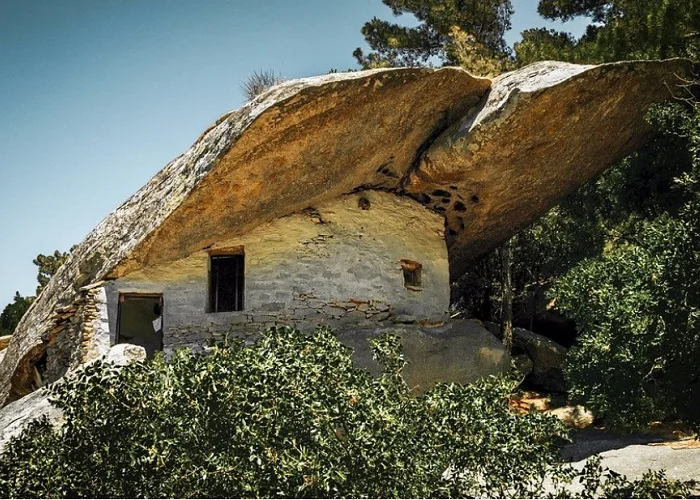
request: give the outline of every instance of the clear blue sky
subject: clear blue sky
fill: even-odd
[[[0,0],[0,312],[17,290],[24,295],[35,293],[36,269],[31,260],[38,254],[67,249],[80,241],[101,220],[173,158],[182,152],[220,115],[241,105],[243,100],[238,84],[255,70],[275,69],[288,79],[326,73],[331,69],[357,68],[351,53],[358,46],[365,47],[359,28],[372,17],[393,18],[389,9],[376,0]],[[537,17],[535,0],[513,0],[515,14],[508,40],[511,45],[523,29],[536,26],[562,27]],[[564,28],[579,35],[586,22],[575,19]]]

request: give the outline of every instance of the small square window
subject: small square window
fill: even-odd
[[[210,261],[209,284],[209,312],[215,312],[242,311],[244,307],[244,256],[242,253],[234,255],[210,255]]]
[[[404,259],[401,262],[403,272],[404,286],[409,289],[418,290],[422,289],[422,266],[420,262]]]

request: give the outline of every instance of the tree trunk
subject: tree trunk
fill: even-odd
[[[512,238],[504,243],[501,249],[502,277],[501,323],[502,342],[509,351],[512,349],[513,337],[513,298],[512,275]]]

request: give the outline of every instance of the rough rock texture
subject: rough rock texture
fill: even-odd
[[[546,413],[554,416],[566,424],[572,427],[581,429],[593,425],[595,418],[593,414],[583,406],[578,405],[574,406],[566,406],[549,410]]]
[[[15,401],[0,409],[0,453],[4,448],[6,443],[12,438],[19,435],[30,423],[43,416],[47,416],[52,425],[61,425],[63,416],[61,411],[50,403],[48,392],[45,388],[41,388],[18,401]]]
[[[114,279],[147,266],[174,261],[225,239],[240,235],[263,223],[353,191],[371,187],[409,195],[447,217],[450,267],[455,278],[467,261],[494,246],[647,138],[649,130],[642,117],[649,104],[666,99],[677,75],[689,73],[691,64],[680,61],[619,63],[595,67],[547,63],[532,66],[493,80],[476,78],[459,69],[395,69],[329,75],[282,83],[238,110],[223,116],[185,153],[173,161],[96,227],[71,255],[21,321],[0,365],[0,401],[6,401],[13,385],[27,384],[30,369],[47,351],[42,339],[53,327],[53,309],[72,305],[81,287],[103,279]],[[82,338],[70,338],[64,344],[80,348]]]
[[[67,372],[106,353],[110,349],[109,336],[99,335],[106,324],[106,300],[103,287],[92,285],[80,289],[71,304],[55,308],[48,322],[49,327],[42,335],[41,342],[34,345],[19,363],[11,379],[11,388],[8,398],[8,402],[16,400],[47,384],[57,381]]]
[[[244,234],[257,225],[336,197],[369,184],[389,188],[396,187],[401,176],[411,167],[421,146],[476,105],[489,88],[490,80],[476,78],[459,69],[407,69],[403,70],[380,70],[330,75],[285,82],[234,112],[227,114],[201,136],[188,151],[170,163],[133,196],[101,222],[74,251],[24,317],[0,367],[0,401],[5,401],[11,389],[10,380],[18,367],[36,363],[43,354],[41,335],[52,328],[52,309],[72,303],[79,288],[106,277],[117,278],[142,267],[180,258],[224,239]]]
[[[12,335],[8,335],[4,336],[0,336],[0,351],[2,351],[7,348],[9,344],[12,337]]]
[[[513,328],[513,343],[512,354],[517,358],[524,354],[532,361],[532,368],[526,377],[526,381],[546,391],[553,392],[566,392],[566,384],[562,369],[566,355],[567,349],[546,337],[522,328]],[[484,322],[484,326],[493,334],[500,339],[500,326],[492,322]]]
[[[515,328],[513,334],[513,346],[514,352],[524,352],[533,362],[533,370],[527,377],[528,382],[548,391],[557,392],[566,392],[566,385],[562,369],[567,349],[545,337],[521,328]]]
[[[41,388],[17,401],[12,402],[0,410],[0,453],[11,438],[18,435],[33,421],[45,415],[53,425],[59,426],[63,423],[62,412],[49,402],[49,391],[45,388]],[[111,362],[118,366],[122,366],[132,362],[145,360],[146,356],[145,350],[141,347],[128,344],[119,344],[111,348],[103,358],[107,362]]]
[[[117,344],[109,349],[102,359],[105,362],[112,363],[118,366],[123,366],[130,363],[138,361],[144,361],[146,358],[146,353],[144,348],[142,347],[130,344]]]
[[[470,259],[493,248],[554,205],[568,193],[598,175],[613,162],[638,148],[648,139],[650,130],[643,118],[648,108],[668,92],[667,85],[674,85],[674,73],[683,74],[689,69],[684,61],[663,62],[625,62],[595,66],[582,66],[548,62],[537,63],[494,79],[491,91],[481,105],[437,138],[423,156],[418,167],[407,179],[404,189],[417,195],[432,194],[429,205],[445,211],[448,221],[447,240],[453,277],[461,275]]]
[[[401,340],[407,365],[401,374],[412,391],[423,392],[438,382],[471,383],[483,377],[505,373],[510,369],[510,357],[501,343],[476,320],[458,320],[439,327],[428,328],[417,325],[402,325],[390,328],[380,328],[369,330],[358,330],[339,334],[340,341],[354,348],[353,358],[357,365],[376,375],[380,373],[379,367],[374,360],[369,340],[387,331],[398,334]]]
[[[113,351],[109,349],[112,344],[108,314],[106,293],[102,283],[98,283],[97,286],[87,287],[84,325],[81,337],[80,354],[80,359],[82,363],[87,363],[104,355],[113,356]]]
[[[647,444],[627,444],[621,439],[619,443],[614,441],[594,443],[603,445],[603,451],[599,454],[601,458],[601,465],[627,477],[628,480],[640,479],[649,469],[657,471],[663,470],[668,478],[683,481],[693,480],[697,482],[691,489],[691,498],[698,498],[700,494],[700,447],[694,446],[685,446],[680,442],[661,445],[657,443]],[[578,470],[582,470],[586,464],[586,459],[571,463],[571,466]],[[567,448],[572,449],[581,448],[590,443],[575,443]],[[571,489],[575,492],[579,492],[582,488],[577,482]],[[588,453],[584,456],[592,455],[594,453]]]
[[[513,357],[513,369],[514,373],[518,378],[522,382],[528,375],[532,373],[534,366],[533,361],[525,354],[519,354]]]

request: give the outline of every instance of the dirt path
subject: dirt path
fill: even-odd
[[[576,467],[583,467],[586,458],[599,453],[602,458],[602,465],[627,476],[628,479],[639,478],[649,469],[665,470],[668,477],[680,480],[688,480],[693,479],[700,482],[700,442],[687,437],[678,439],[678,435],[665,430],[622,436],[598,429],[587,429],[578,431],[574,435],[574,443],[565,447],[561,454]],[[700,483],[694,489],[694,494],[700,495]]]
[[[579,469],[583,467],[587,458],[597,454],[601,456],[603,466],[625,475],[629,479],[639,479],[648,469],[665,470],[669,478],[680,480],[694,480],[699,483],[693,491],[694,495],[700,496],[700,440],[693,439],[687,429],[677,424],[660,424],[645,431],[625,435],[592,426],[592,415],[590,421],[568,421],[570,425],[582,424],[580,428],[572,432],[573,443],[564,447],[561,453],[563,458]],[[566,402],[550,395],[527,391],[513,398],[511,406],[523,412],[533,409],[542,412],[565,408]]]

